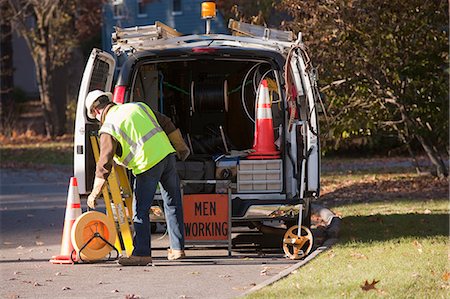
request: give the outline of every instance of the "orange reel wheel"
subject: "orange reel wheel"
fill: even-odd
[[[71,239],[75,250],[80,256],[82,260],[93,261],[101,259],[107,256],[111,251],[113,249],[110,244],[114,244],[116,237],[116,233],[115,226],[112,220],[104,214],[96,211],[90,211],[79,216],[73,225],[71,233]]]
[[[301,226],[301,233],[299,238],[298,233],[298,224],[289,228],[285,234],[283,240],[283,250],[286,256],[291,259],[300,259],[308,255],[312,249],[313,241],[313,237],[311,232],[306,226]]]

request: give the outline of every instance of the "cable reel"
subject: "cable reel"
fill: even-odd
[[[81,261],[93,261],[102,259],[112,252],[112,250],[116,252],[118,258],[119,252],[113,245],[116,239],[116,232],[115,225],[111,219],[105,214],[95,211],[90,211],[79,216],[73,225],[71,233],[71,238],[74,249],[74,251],[78,254]]]
[[[301,226],[301,232],[302,233],[298,234],[298,224],[289,228],[285,234],[283,240],[283,250],[287,258],[295,260],[300,259],[308,255],[312,249],[313,241],[313,236],[311,230],[304,226]]]

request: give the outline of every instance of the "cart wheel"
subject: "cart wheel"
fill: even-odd
[[[311,232],[306,226],[301,226],[301,237],[298,236],[298,225],[290,227],[287,231],[284,236],[283,243],[283,250],[286,256],[287,257],[294,260],[303,258],[309,254],[312,248],[313,242],[313,237]]]

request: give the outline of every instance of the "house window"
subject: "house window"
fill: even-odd
[[[146,17],[147,15],[146,11],[145,10],[145,0],[137,0],[137,16],[140,17]]]
[[[123,0],[112,0],[112,4],[113,12],[114,19],[120,19],[124,17],[124,5]]]
[[[182,1],[180,0],[173,0],[172,2],[172,6],[173,10],[172,11],[172,15],[181,15],[182,13]]]

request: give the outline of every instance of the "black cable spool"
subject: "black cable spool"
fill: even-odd
[[[228,89],[227,80],[223,81],[219,79],[214,81],[210,80],[199,82],[192,81],[191,86],[191,106],[193,112],[228,112]]]

